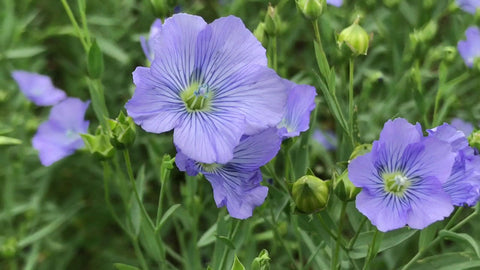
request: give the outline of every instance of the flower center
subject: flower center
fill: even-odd
[[[194,82],[190,84],[190,86],[181,93],[181,97],[184,102],[188,112],[199,111],[205,111],[209,109],[211,101],[213,94],[211,88],[207,84],[203,84],[199,85],[198,83]]]
[[[393,173],[386,173],[382,175],[382,177],[384,181],[384,188],[387,192],[395,194],[400,196],[404,194],[404,193],[411,184],[411,181],[401,173],[397,172]]]
[[[221,164],[213,163],[209,164],[205,163],[199,163],[204,171],[207,172],[213,172],[222,166]]]

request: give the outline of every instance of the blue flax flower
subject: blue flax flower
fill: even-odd
[[[480,7],[480,0],[457,0],[457,4],[465,11],[472,14],[475,14],[476,10]]]
[[[49,106],[54,105],[66,98],[65,92],[57,88],[53,85],[51,80],[48,76],[30,72],[18,70],[11,73],[11,74],[14,79],[17,83],[22,93],[30,100],[39,106]]]
[[[276,155],[280,148],[281,142],[281,138],[275,128],[270,128],[252,136],[244,136],[238,146],[235,147],[233,159],[225,164],[207,164],[195,161],[190,159],[181,152],[177,153],[175,161],[178,168],[191,176],[201,173],[205,176],[212,186],[215,200],[217,207],[221,207],[226,206],[229,213],[233,218],[244,219],[250,217],[255,207],[261,205],[264,201],[268,192],[268,188],[259,184],[262,180],[262,175],[259,168],[267,163]]]
[[[125,106],[129,115],[148,132],[161,133],[173,130],[174,143],[180,152],[194,160],[205,163],[225,163],[233,159],[233,149],[240,141],[242,135],[253,135],[269,127],[274,127],[281,121],[287,98],[287,86],[283,81],[272,69],[268,68],[265,50],[251,32],[246,28],[241,20],[233,16],[219,18],[208,25],[201,17],[185,14],[176,14],[165,20],[160,32],[154,40],[153,48],[155,56],[150,68],[139,67],[132,73],[136,89],[131,100]]]
[[[429,135],[437,138],[451,145],[452,151],[456,153],[455,161],[449,178],[443,185],[444,190],[451,196],[452,203],[457,206],[461,206],[466,205],[470,206],[475,205],[479,198],[480,193],[480,156],[474,155],[474,149],[470,147],[467,138],[463,132],[446,123],[428,131]]]
[[[316,91],[314,87],[309,85],[298,85],[284,79],[285,84],[290,85],[288,92],[288,96],[282,120],[277,126],[280,130],[281,135],[285,138],[299,136],[300,132],[303,132],[309,129],[310,113],[315,107],[315,101]]]
[[[67,98],[58,104],[52,107],[48,120],[40,125],[32,141],[33,147],[39,151],[39,155],[42,165],[48,166],[61,159],[72,154],[84,145],[82,138],[80,136],[81,133],[87,133],[89,122],[84,120],[85,113],[89,105],[89,101],[83,103],[80,99],[74,98]]]
[[[466,137],[470,136],[474,129],[474,127],[471,123],[467,122],[462,119],[458,118],[453,118],[455,119],[452,119],[451,125],[457,129],[463,132],[465,136]]]
[[[153,48],[154,40],[160,32],[162,27],[162,23],[160,19],[156,19],[152,25],[151,26],[148,39],[147,40],[144,36],[140,36],[140,43],[145,55],[150,62],[152,62],[154,58],[154,53]]]
[[[337,7],[341,7],[343,3],[343,0],[327,0],[327,2],[326,0],[327,4],[332,5]]]
[[[356,198],[356,207],[362,213],[381,231],[387,231],[400,228],[406,225],[416,229],[421,229],[436,221],[440,220],[449,215],[453,210],[450,197],[441,186],[448,180],[455,157],[449,144],[433,137],[424,137],[420,124],[412,125],[404,119],[400,118],[386,122],[378,141],[374,141],[371,152],[353,159],[348,167],[349,177],[353,184],[363,189]]]
[[[464,60],[465,64],[469,67],[473,67],[475,59],[480,57],[480,29],[476,27],[469,27],[466,31],[465,36],[466,34],[466,40],[459,41],[457,46],[460,54]]]

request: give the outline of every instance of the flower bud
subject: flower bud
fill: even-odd
[[[345,202],[355,200],[355,199],[357,195],[361,190],[360,188],[354,186],[352,182],[349,180],[348,176],[348,172],[346,169],[340,176],[336,176],[334,179],[334,192],[339,199]]]
[[[265,24],[265,32],[269,35],[274,36],[277,34],[279,25],[279,17],[275,7],[274,7],[270,4],[269,4],[265,18],[264,22]]]
[[[108,159],[112,157],[115,151],[115,149],[112,145],[110,141],[110,137],[104,132],[102,127],[100,125],[97,130],[95,135],[89,134],[80,134],[84,142],[86,147],[94,156],[100,160]]]
[[[124,149],[129,146],[133,144],[136,134],[136,127],[134,122],[132,118],[128,116],[127,118],[121,111],[119,115],[115,120],[112,119],[108,119],[109,128],[110,128],[112,136],[110,140],[115,147],[119,149]]]
[[[270,268],[270,263],[269,265],[270,259],[269,254],[267,250],[265,249],[263,249],[260,253],[252,262],[250,270],[269,270]]]
[[[267,43],[267,40],[265,36],[265,24],[264,22],[260,22],[256,28],[253,33],[255,37],[259,40],[261,44],[265,47]]]
[[[340,48],[344,42],[351,50],[354,54],[356,56],[361,54],[366,55],[368,50],[370,37],[367,33],[362,27],[358,25],[358,17],[354,23],[350,26],[346,28],[339,34],[338,39],[338,44]]]
[[[292,189],[292,196],[297,208],[300,212],[308,214],[316,212],[322,210],[327,204],[329,196],[329,183],[318,178],[312,175],[305,175],[299,179],[293,184]]]
[[[362,144],[357,146],[356,146],[353,151],[351,155],[350,156],[349,161],[353,160],[354,159],[359,156],[363,155],[370,152],[372,148],[372,144]]]
[[[326,2],[325,0],[296,0],[297,7],[307,19],[311,20],[315,20],[319,18],[321,15],[325,6]]]

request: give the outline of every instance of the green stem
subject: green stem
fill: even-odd
[[[126,228],[120,220],[114,209],[112,204],[111,203],[109,187],[108,180],[111,176],[111,169],[107,161],[102,161],[104,172],[103,177],[104,175],[104,195],[107,206],[110,212],[114,219],[117,223],[122,229],[124,231],[128,233],[126,234],[129,234]]]
[[[454,214],[450,219],[446,226],[445,225],[445,229],[447,229],[447,230],[451,228],[452,227],[454,222],[461,213],[464,208],[462,207],[458,207],[460,208],[457,208]]]
[[[136,256],[138,257],[141,265],[142,269],[148,270],[149,268],[144,257],[140,247],[138,243],[138,241],[136,237],[133,237],[132,240]]]
[[[160,190],[158,205],[157,211],[156,222],[156,227],[159,226],[162,215],[163,209],[163,203],[165,195],[165,191],[166,189],[164,184],[166,180],[167,179],[169,178],[170,172],[169,170],[167,173],[166,171],[165,177],[166,179],[161,179],[160,182],[161,183]],[[158,227],[157,229],[159,229]]]
[[[378,250],[375,246],[376,246],[376,242],[379,231],[378,229],[375,229],[375,232],[370,245],[368,251],[367,257],[364,265],[362,269],[364,270],[369,269],[370,269],[370,265],[373,260],[375,257]]]
[[[234,224],[232,224],[228,239],[232,241],[233,241],[234,238],[237,232],[241,221],[237,220],[233,219]],[[218,269],[227,269],[225,266],[226,260],[228,253],[228,248],[225,248],[220,262],[220,268]]]
[[[367,219],[364,215],[363,219],[357,229],[354,236],[351,240],[348,246],[348,250],[351,250],[353,247],[360,234],[362,227],[363,229],[364,224],[366,224]]]
[[[340,216],[337,234],[337,239],[336,239],[334,252],[332,255],[332,265],[331,269],[337,269],[338,259],[340,249],[340,245],[342,237],[342,231],[344,220],[345,213],[347,204],[346,202],[342,202],[342,206]]]
[[[323,219],[320,214],[316,214],[318,215],[315,215],[318,219],[319,220],[321,225],[326,232],[330,235],[330,237],[336,241],[340,238],[333,232],[330,229]],[[342,249],[346,252],[348,252],[348,250],[342,242],[341,244],[341,238],[339,244]]]
[[[349,127],[350,131],[349,131],[352,144],[353,147],[355,147],[355,143],[354,126],[354,90],[353,86],[354,78],[354,59],[352,56],[349,61],[349,96],[348,100],[349,108]]]
[[[320,33],[318,24],[318,20],[313,20],[312,23],[314,31],[315,39],[315,40],[318,44],[321,50],[323,51],[323,47],[322,45]]]
[[[72,24],[75,29],[85,51],[87,52],[89,49],[89,47],[87,43],[84,38],[84,36],[73,14],[73,13],[66,0],[61,0],[61,1],[68,16]]]

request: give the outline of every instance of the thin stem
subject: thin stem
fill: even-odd
[[[117,223],[122,229],[124,231],[128,233],[126,234],[129,234],[126,228],[120,220],[113,207],[111,203],[109,187],[108,180],[109,179],[111,174],[110,171],[110,167],[106,161],[102,162],[104,169],[104,175],[103,173],[104,179],[104,195],[107,206],[114,219]]]
[[[320,33],[318,24],[318,20],[313,20],[312,23],[314,31],[315,36],[315,40],[318,44],[321,50],[323,51],[323,47],[322,45]]]
[[[362,269],[364,270],[369,269],[371,261],[372,261],[376,254],[373,254],[374,251],[373,250],[375,249],[376,241],[379,231],[378,229],[375,229],[375,231],[372,241],[368,250],[367,258],[364,265]]]
[[[350,136],[352,143],[353,147],[355,147],[355,143],[354,126],[354,91],[353,87],[354,77],[354,59],[352,56],[349,61],[349,96],[348,100],[349,106],[349,122]]]
[[[316,216],[320,222],[320,223],[323,228],[330,236],[331,237],[336,241],[337,241],[338,237],[335,233],[330,230],[328,226],[323,219],[320,214],[318,214],[314,216]],[[344,244],[340,242],[342,241],[340,240],[339,244],[342,249],[347,252],[349,252],[348,251]]]
[[[231,240],[234,238],[238,230],[240,223],[240,221],[238,220],[234,220],[232,221],[236,224],[232,225],[230,233],[228,238]],[[228,269],[224,266],[226,262],[226,258],[228,254],[228,248],[225,248],[220,262],[220,268],[218,269]]]
[[[342,231],[344,220],[345,213],[347,204],[346,202],[342,202],[342,206],[340,216],[337,234],[337,238],[335,244],[334,254],[332,254],[332,269],[337,269],[338,259],[340,248],[340,244],[342,237]]]
[[[66,0],[61,0],[62,3],[67,14],[72,24],[75,29],[85,51],[87,52],[89,49],[88,45],[84,39],[83,33],[82,32],[74,16],[72,11],[69,6]]]
[[[157,212],[156,221],[156,226],[159,226],[162,215],[163,209],[163,203],[165,195],[165,191],[166,189],[164,184],[167,178],[168,180],[170,173],[170,171],[168,170],[165,175],[165,179],[160,179],[160,184],[161,182],[159,197]]]
[[[133,237],[132,240],[136,256],[139,258],[140,263],[142,267],[142,269],[148,270],[149,268],[146,262],[140,247],[138,243],[138,241],[136,237]]]
[[[445,229],[447,229],[447,230],[451,228],[452,227],[454,222],[461,213],[464,208],[462,207],[458,207],[460,208],[457,208],[454,214],[450,219],[446,226],[445,225]]]
[[[351,250],[353,247],[360,234],[362,227],[363,229],[364,224],[366,224],[367,219],[364,215],[363,219],[357,229],[354,236],[351,240],[348,246],[348,250]]]

